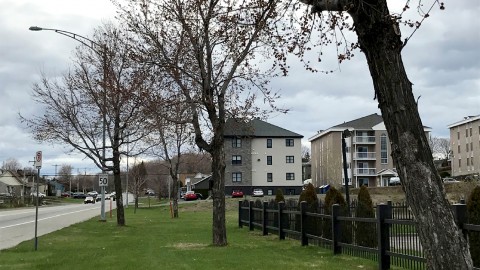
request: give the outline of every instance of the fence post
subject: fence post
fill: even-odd
[[[301,241],[301,245],[303,246],[307,246],[308,244],[308,239],[306,236],[306,217],[307,217],[305,213],[306,213],[307,203],[306,201],[302,201],[300,204],[300,210],[301,214],[300,219],[300,223]]]
[[[340,223],[338,220],[338,216],[340,215],[340,205],[336,204],[332,205],[332,214],[331,218],[332,224],[331,223],[332,229],[332,245],[333,253],[336,254],[341,254],[341,247],[339,246],[339,242],[341,238],[341,234]]]
[[[285,240],[285,234],[283,230],[283,212],[285,203],[282,201],[278,203],[278,222],[279,236],[279,240]]]
[[[267,214],[267,201],[265,201],[263,202],[262,213],[262,235],[266,235],[268,234],[267,225],[267,219],[268,221]]]
[[[253,201],[249,201],[249,230],[252,231],[254,230],[253,220],[254,216],[253,209],[252,210],[253,206],[254,201],[253,203]]]
[[[239,202],[238,213],[238,224],[239,228],[243,228],[242,219],[242,205],[243,201],[240,200]]]
[[[377,223],[378,233],[378,247],[379,269],[383,270],[386,269],[390,269],[390,257],[387,253],[390,249],[390,242],[389,225],[384,221],[387,219],[391,219],[392,217],[391,205],[383,204],[378,204],[377,207]]]
[[[455,220],[456,223],[458,227],[462,232],[464,236],[465,239],[467,239],[467,237],[468,231],[463,229],[465,223],[467,223],[467,206],[464,204],[453,204],[452,207],[453,212]]]

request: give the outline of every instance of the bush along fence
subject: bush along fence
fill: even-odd
[[[409,269],[426,269],[425,260],[419,238],[416,232],[416,224],[406,204],[402,203],[398,204],[389,203],[376,205],[373,217],[355,217],[355,202],[349,210],[335,203],[330,209],[325,209],[321,202],[309,205],[304,201],[299,203],[293,200],[285,202],[239,201],[238,220],[239,227],[248,226],[249,230],[261,229],[264,236],[270,233],[278,235],[281,241],[287,237],[299,240],[303,247],[310,244],[320,246],[324,248],[331,249],[334,254],[345,254],[370,259],[378,262],[378,269],[388,269],[392,266],[397,266]],[[467,224],[467,206],[463,203],[452,205],[457,224],[466,237],[474,238],[480,236],[480,225]],[[479,269],[480,265],[476,264],[474,269]]]

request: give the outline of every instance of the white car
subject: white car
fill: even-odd
[[[96,191],[92,191],[87,193],[90,197],[91,196],[95,197],[98,196],[98,192]]]
[[[43,193],[39,192],[38,195],[41,199],[41,197],[45,197],[47,196]],[[29,195],[34,196],[36,197],[37,195],[37,193],[35,192],[33,192]]]
[[[263,190],[261,189],[254,189],[252,195],[254,197],[263,197],[264,195]]]
[[[400,178],[398,177],[393,177],[389,179],[389,186],[392,186],[401,185]]]

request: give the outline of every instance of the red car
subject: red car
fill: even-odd
[[[194,191],[189,191],[185,193],[183,198],[185,201],[192,200],[197,200],[197,196]]]
[[[244,195],[242,191],[240,190],[233,190],[232,194],[232,198],[243,198]]]

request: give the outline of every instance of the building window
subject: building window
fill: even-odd
[[[267,139],[267,148],[272,148],[272,139]]]
[[[241,139],[239,138],[233,138],[232,141],[232,148],[241,148]]]
[[[289,147],[293,147],[294,145],[294,139],[286,139],[285,142],[286,142],[286,146]]]
[[[381,150],[380,148],[381,156],[381,164],[388,164],[388,160],[387,143],[387,136],[384,134],[382,134],[380,140],[381,146],[380,144]]]
[[[468,157],[466,160],[466,165],[469,166],[470,166],[470,160]]]
[[[286,173],[286,180],[295,180],[295,174],[293,173]]]
[[[268,189],[267,191],[267,195],[273,195],[273,190],[272,189]]]
[[[461,132],[457,131],[457,140],[460,140],[460,133]]]
[[[459,159],[458,162],[458,167],[461,168],[461,159]]]
[[[466,152],[470,151],[469,150],[469,146],[467,142],[466,147]]]
[[[232,182],[241,182],[242,180],[242,173],[240,172],[235,172],[233,173],[232,174]]]
[[[267,156],[267,165],[272,165],[272,156]]]
[[[294,163],[294,156],[286,156],[286,163]]]
[[[471,166],[474,166],[474,157],[471,157],[470,164],[471,162]]]
[[[461,153],[461,148],[459,144],[458,147],[458,153]]]
[[[267,173],[267,182],[273,182],[273,173]]]
[[[473,142],[470,142],[470,151],[473,151]]]
[[[472,132],[472,127],[470,127],[470,136],[471,138],[473,133]]]
[[[232,165],[242,165],[242,157],[239,155],[236,155],[232,156]]]

